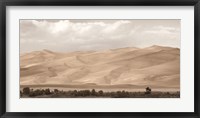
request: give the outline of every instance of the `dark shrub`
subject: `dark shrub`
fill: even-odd
[[[90,94],[90,90],[84,90],[83,93],[84,91],[84,96],[90,96],[91,92]]]
[[[145,94],[151,94],[151,90],[149,86],[148,88],[147,86]]]
[[[49,87],[48,89],[44,89],[46,90],[44,91],[46,95],[52,94],[51,93]]]
[[[37,96],[35,92],[32,92],[28,95],[31,97]]]
[[[103,96],[103,94],[104,94],[102,90],[101,89],[98,93],[99,96]]]
[[[25,95],[29,95],[30,93],[30,88],[29,87],[25,87],[24,89],[23,87],[23,94]]]
[[[96,92],[95,89],[92,89],[91,94],[92,96],[96,96]]]
[[[20,96],[21,98],[23,94],[21,90],[20,91]]]
[[[58,89],[54,89],[54,93],[56,94],[60,91]]]
[[[71,92],[71,95],[74,96],[78,96],[78,94],[77,90],[73,90],[75,91]]]
[[[39,95],[43,95],[43,94],[42,90],[38,89],[34,91],[34,94],[38,96]]]

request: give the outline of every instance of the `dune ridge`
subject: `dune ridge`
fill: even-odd
[[[139,48],[129,47],[125,48],[113,49],[101,51],[85,51],[83,52],[79,51],[66,53],[61,53],[55,52],[48,50],[36,51],[24,54],[20,56],[20,85],[24,86],[28,85],[35,86],[46,86],[50,85],[63,86],[93,86],[120,87],[124,88],[131,87],[139,87],[150,86],[164,88],[180,88],[180,49],[177,48],[158,46],[155,45],[150,47],[144,48]]]

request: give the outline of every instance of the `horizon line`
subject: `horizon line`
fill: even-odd
[[[29,51],[21,53],[21,51],[19,48],[20,55],[26,54],[29,53],[41,51],[45,51],[46,50],[46,51],[57,52],[67,53],[76,52],[82,52],[97,51],[105,51],[119,49],[130,48],[134,48],[143,49],[153,47],[164,47],[168,48],[166,47],[171,48],[176,48],[180,49],[180,47],[173,46],[169,46],[157,45],[151,45],[151,46],[137,47],[126,47],[114,48],[106,49],[92,50],[83,50],[69,51],[56,51],[51,49],[44,49],[46,48],[39,50],[37,50]]]

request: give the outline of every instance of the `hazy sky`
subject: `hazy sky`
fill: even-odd
[[[155,45],[175,47],[180,47],[180,20],[20,20],[20,50],[22,53],[27,52],[46,49],[54,51],[64,52],[75,51],[98,50],[104,50],[113,48],[134,47],[141,47],[141,48],[150,46]]]

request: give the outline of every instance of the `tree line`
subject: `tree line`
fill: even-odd
[[[150,88],[148,87],[147,86],[146,91],[142,92],[131,92],[123,90],[121,91],[109,92],[105,92],[102,90],[98,90],[98,91],[94,89],[90,90],[73,90],[65,91],[56,89],[52,90],[48,89],[50,88],[44,89],[31,89],[28,87],[24,87],[20,92],[20,96],[23,97],[42,97],[59,98],[69,98],[84,97],[91,98],[97,97],[120,98],[147,98],[145,97],[154,98],[179,98],[180,96],[180,92],[171,93],[169,92],[152,92]]]

